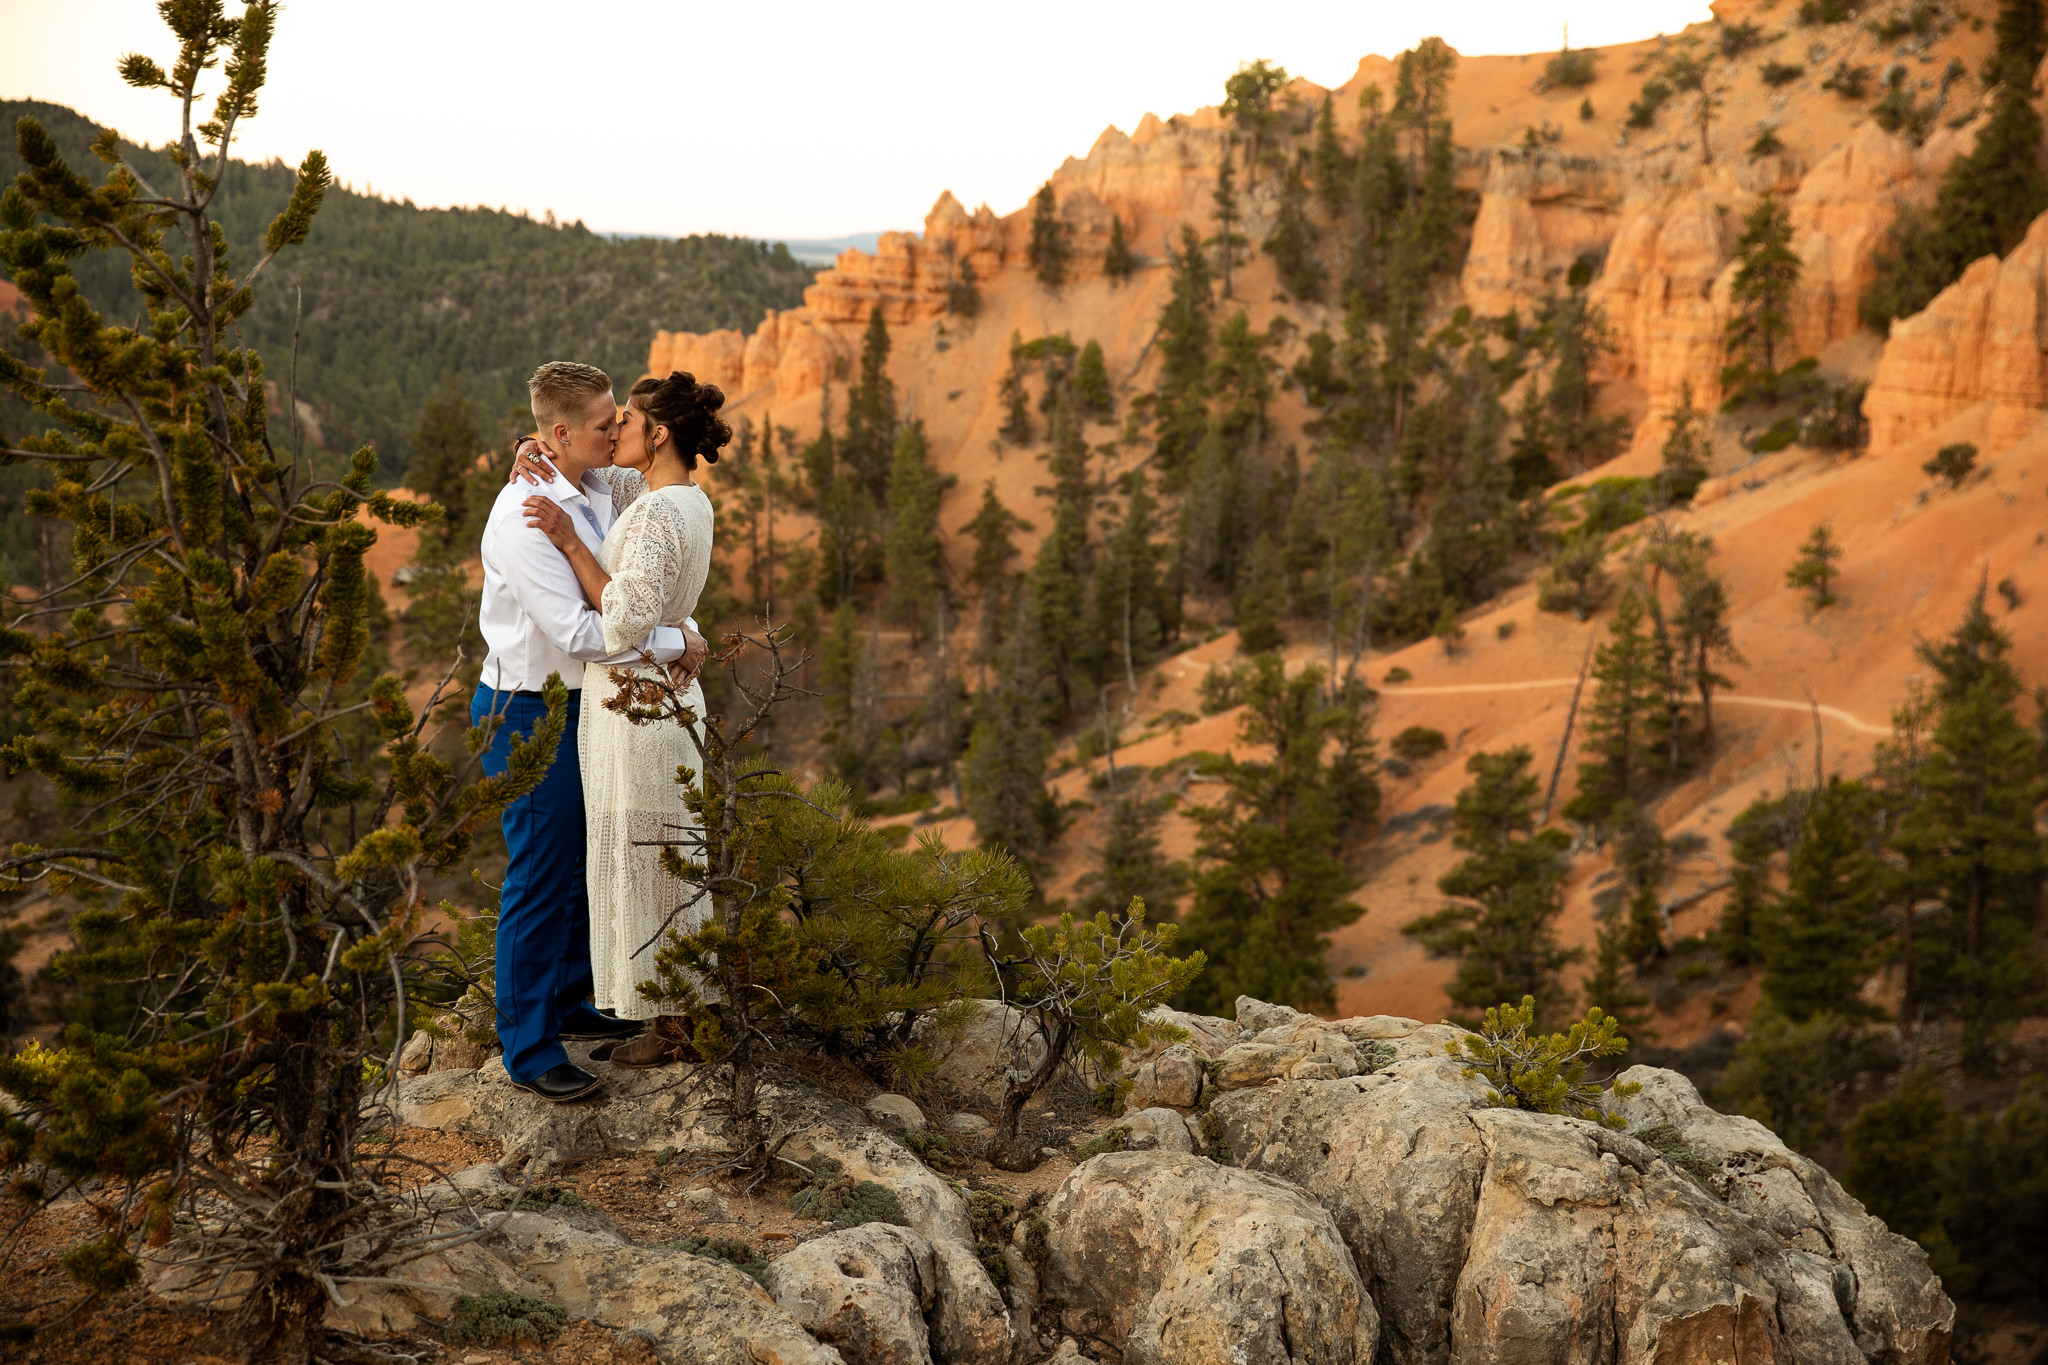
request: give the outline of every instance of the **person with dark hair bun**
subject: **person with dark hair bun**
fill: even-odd
[[[596,1005],[624,1019],[655,1019],[653,1028],[612,1051],[613,1065],[640,1069],[694,1057],[684,1017],[662,1013],[638,988],[653,978],[669,912],[690,900],[689,888],[662,868],[661,848],[700,823],[687,808],[679,768],[700,784],[698,750],[690,732],[680,725],[639,725],[609,708],[592,708],[577,733],[584,791],[591,958]],[[714,462],[732,434],[719,412],[724,394],[683,372],[635,384],[622,420],[612,475],[613,499],[626,504],[594,555],[557,501],[539,496],[526,501],[531,520],[569,560],[586,597],[601,614],[606,639],[639,640],[652,626],[687,622],[707,581],[713,541],[714,511],[706,493],[691,477],[699,458]],[[675,915],[672,931],[688,934],[710,913],[707,900]],[[584,687],[604,696],[617,690],[603,668],[585,674]],[[693,676],[683,699],[701,716],[704,710],[701,687]],[[631,670],[654,679],[662,670],[650,661]]]
[[[641,414],[643,422],[665,425],[687,467],[694,470],[698,456],[716,464],[721,449],[732,441],[732,429],[718,414],[725,396],[715,385],[700,384],[687,372],[673,371],[665,378],[645,377],[635,383],[629,398],[629,408]]]

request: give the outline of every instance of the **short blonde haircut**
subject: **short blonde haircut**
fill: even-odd
[[[541,365],[528,381],[532,414],[543,433],[557,421],[573,420],[597,395],[612,396],[613,386],[608,375],[597,367],[570,361],[553,361]]]

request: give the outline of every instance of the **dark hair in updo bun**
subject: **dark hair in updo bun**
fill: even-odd
[[[666,378],[644,377],[632,387],[628,405],[642,410],[650,423],[667,427],[672,441],[687,467],[694,470],[699,456],[712,463],[718,462],[720,450],[732,440],[731,426],[718,415],[725,396],[716,385],[698,383],[688,372],[671,371]]]

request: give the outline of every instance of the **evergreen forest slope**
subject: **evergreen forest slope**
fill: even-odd
[[[279,257],[244,325],[281,388],[288,384],[295,327],[298,333],[297,387],[328,447],[343,451],[375,444],[385,479],[404,478],[412,457],[412,433],[421,407],[450,383],[469,400],[492,432],[525,403],[524,377],[542,359],[574,357],[626,378],[636,372],[658,325],[704,329],[735,325],[796,302],[814,272],[778,247],[721,235],[611,240],[577,223],[559,225],[489,208],[426,209],[338,187],[330,190],[306,247]],[[288,198],[295,172],[283,164],[233,161],[215,205],[234,260],[250,260],[264,230]],[[75,167],[94,168],[88,147],[100,129],[67,107],[36,101],[0,101],[0,185],[24,169],[11,130],[24,114],[37,117]],[[79,263],[76,271],[96,306],[115,316],[134,316],[138,302],[123,265],[104,253]],[[163,174],[169,167],[160,150],[137,149],[134,161],[146,176]]]

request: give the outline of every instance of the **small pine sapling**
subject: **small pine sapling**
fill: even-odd
[[[1489,1082],[1488,1105],[1578,1117],[1616,1130],[1627,1127],[1626,1119],[1601,1107],[1603,1097],[1625,1098],[1641,1091],[1639,1084],[1587,1081],[1585,1075],[1594,1061],[1625,1054],[1630,1040],[1618,1035],[1618,1022],[1595,1005],[1565,1033],[1534,1034],[1536,1001],[1526,995],[1519,1007],[1505,1004],[1488,1009],[1480,1031],[1446,1044],[1448,1056],[1466,1063],[1462,1074]]]
[[[1931,477],[1940,478],[1952,489],[1960,488],[1974,469],[1978,450],[1973,443],[1956,443],[1943,447],[1920,467]]]
[[[1815,525],[1801,548],[1801,556],[1786,573],[1786,585],[1808,592],[1810,609],[1817,611],[1833,604],[1838,600],[1831,588],[1837,573],[1836,566],[1844,551],[1833,537],[1830,526],[1823,522]]]
[[[1085,1057],[1108,1073],[1120,1065],[1119,1047],[1148,1046],[1155,1038],[1180,1036],[1171,1026],[1148,1023],[1145,1014],[1191,984],[1206,962],[1200,951],[1179,959],[1169,953],[1179,927],[1172,923],[1147,926],[1144,902],[1134,899],[1122,921],[1103,913],[1088,921],[1064,913],[1057,925],[1024,927],[1016,954],[1002,953],[989,930],[982,929],[984,951],[1000,982],[1004,1000],[1023,1012],[1046,1040],[1044,1051],[1028,1072],[1012,1068],[1005,1074],[992,1162],[1004,1170],[1027,1170],[1037,1165],[1037,1148],[1019,1137],[1022,1109],[1074,1057]]]

